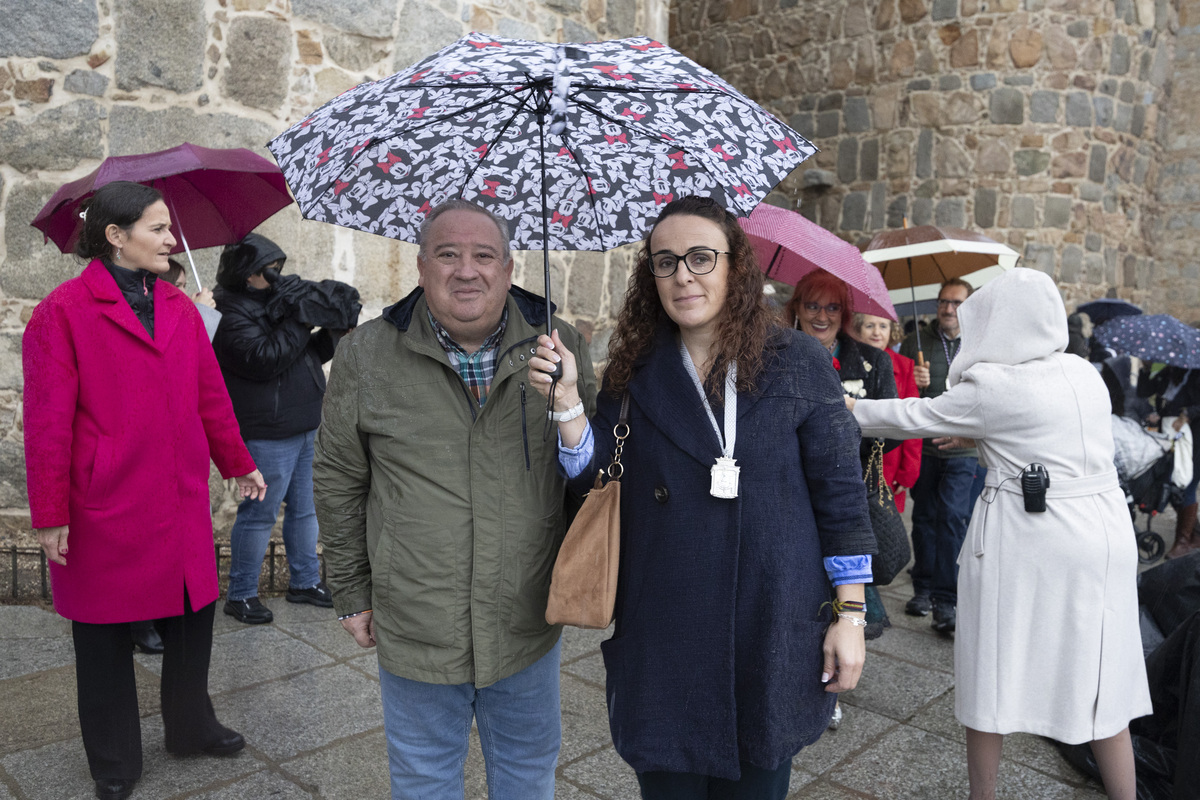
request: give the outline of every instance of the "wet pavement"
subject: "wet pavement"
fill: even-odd
[[[243,798],[359,800],[388,797],[388,778],[375,653],[359,649],[328,610],[266,598],[276,620],[264,626],[246,626],[217,611],[210,684],[219,719],[244,734],[249,746],[234,758],[177,758],[164,753],[158,704],[158,656],[136,655],[145,756],[145,771],[133,794],[133,799],[190,798],[237,800]],[[901,582],[881,590],[894,626],[868,645],[868,660],[858,689],[844,695],[845,722],[794,758],[790,798],[845,800],[852,798],[936,800],[967,797],[967,777],[963,729],[953,718],[952,640],[929,629],[929,619],[904,616],[909,586]],[[52,612],[35,606],[0,606],[0,800],[64,800],[94,796],[75,715],[73,654],[69,624]],[[608,632],[568,630],[564,635],[562,674],[563,742],[558,770],[557,798],[637,799],[635,775],[612,749],[604,702],[604,675],[599,645]],[[1002,800],[1101,800],[1101,788],[1073,770],[1047,741],[1026,734],[1007,737],[998,796]],[[466,798],[486,798],[483,764],[474,733],[466,771]]]

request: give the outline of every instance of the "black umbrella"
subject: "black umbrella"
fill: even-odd
[[[1098,325],[1119,316],[1135,316],[1144,313],[1141,308],[1128,301],[1112,298],[1102,298],[1076,306],[1076,313],[1086,313],[1093,324]]]

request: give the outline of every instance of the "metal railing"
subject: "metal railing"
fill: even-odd
[[[48,602],[51,598],[51,590],[46,556],[40,547],[22,547],[13,545],[0,550],[0,602]],[[259,592],[266,595],[283,593],[287,587],[287,564],[282,541],[270,540],[264,560],[264,568],[260,574]],[[231,557],[230,545],[217,543],[214,547],[219,582],[222,595],[226,592],[228,581],[227,563]],[[322,581],[325,577],[325,562],[322,554],[318,553]],[[282,580],[282,585],[277,585],[277,579]]]

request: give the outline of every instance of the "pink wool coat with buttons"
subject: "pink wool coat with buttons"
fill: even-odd
[[[183,614],[185,588],[193,610],[213,602],[219,597],[209,499],[209,455],[226,478],[251,473],[256,467],[243,443],[226,389],[200,316],[186,294],[160,280],[154,284],[154,339],[145,330],[101,261],[92,261],[80,276],[57,287],[36,307],[23,338],[25,452],[32,523],[34,529],[69,525],[67,565],[50,564],[54,606],[63,617],[84,623],[115,623]]]

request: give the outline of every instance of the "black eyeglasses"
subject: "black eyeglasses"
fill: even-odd
[[[939,298],[937,301],[938,307],[948,307],[957,309],[964,301],[962,300],[955,300]]]
[[[831,303],[823,306],[815,302],[803,303],[803,308],[811,314],[817,314],[822,310],[826,311],[828,315],[836,315],[840,313],[842,309],[842,305],[838,303]]]
[[[703,275],[711,272],[716,268],[718,254],[728,254],[732,251],[721,251],[709,248],[695,248],[682,255],[678,255],[665,250],[651,255],[650,260],[651,273],[657,278],[668,278],[675,274],[681,260],[693,275]]]

